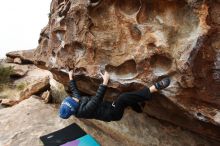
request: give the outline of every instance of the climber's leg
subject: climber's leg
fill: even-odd
[[[122,118],[124,111],[124,109],[128,106],[133,107],[131,108],[137,112],[141,112],[142,111],[140,106],[137,104],[140,102],[142,102],[150,99],[151,98],[151,94],[149,88],[145,87],[143,89],[133,92],[129,92],[121,94],[117,99],[117,100],[112,103],[112,116],[114,119],[115,120],[120,120]]]
[[[124,108],[128,106],[132,106],[134,104],[141,102],[143,102],[150,99],[151,97],[151,92],[149,88],[147,87],[146,87],[142,88],[143,89],[137,91],[124,93],[119,96],[115,102],[115,106],[117,107],[118,106],[124,107]],[[154,89],[152,88],[151,88],[152,90]]]
[[[113,102],[112,105],[114,108],[114,112],[112,112],[116,114],[118,113],[123,113],[125,108],[128,106],[131,106],[136,112],[140,112],[142,111],[141,108],[138,103],[146,101],[150,99],[151,99],[152,93],[156,92],[165,88],[169,86],[170,82],[169,78],[166,78],[156,83],[149,88],[147,87],[142,88],[142,89],[137,91],[124,93],[119,96],[116,101]],[[122,116],[124,114],[120,115]]]
[[[133,92],[129,92],[121,94],[115,102],[114,101],[116,108],[117,106],[121,107],[134,106],[132,105],[136,104],[140,102],[143,102],[150,99],[151,98],[151,94],[158,91],[163,89],[169,86],[170,82],[170,80],[169,78],[165,78],[158,82],[157,82],[149,88],[147,87],[145,87],[140,90]]]
[[[129,106],[132,107],[133,110],[139,113],[143,111],[142,110],[138,103],[141,102],[148,100],[151,98],[151,94],[149,88],[145,87],[143,89],[133,92],[129,92],[121,94],[117,99],[117,100],[112,103],[112,115],[114,118],[115,119],[120,120],[122,118],[124,111],[125,108]]]

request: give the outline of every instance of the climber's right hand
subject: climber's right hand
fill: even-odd
[[[104,75],[100,72],[101,75],[103,79],[103,85],[107,85],[110,78],[110,74],[106,71],[105,71]]]
[[[67,73],[69,74],[69,79],[72,80],[73,80],[73,70],[71,70]]]

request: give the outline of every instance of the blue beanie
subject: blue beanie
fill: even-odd
[[[69,96],[65,98],[61,104],[59,114],[61,118],[66,119],[70,117],[70,116],[75,114],[77,109],[79,105],[79,103],[73,99]]]

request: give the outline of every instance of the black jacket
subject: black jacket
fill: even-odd
[[[89,96],[81,96],[76,84],[76,82],[75,80],[71,80],[70,83],[70,88],[72,92],[72,96],[78,98],[79,100],[79,104],[80,104],[78,109],[76,112],[75,116],[79,118],[94,119],[96,119],[104,121],[111,121],[119,120],[121,119],[121,115],[119,118],[115,116],[114,115],[114,107],[112,107],[112,103],[107,101],[103,101],[103,98],[107,88],[107,86],[100,84],[95,96],[87,97]],[[122,113],[120,114],[122,115],[124,114]],[[117,113],[119,114],[121,113]]]

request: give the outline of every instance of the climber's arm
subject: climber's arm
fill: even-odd
[[[102,102],[104,96],[106,91],[108,82],[110,77],[109,73],[106,71],[105,71],[104,75],[100,72],[101,75],[103,79],[103,83],[101,84],[100,84],[95,96],[93,96],[87,104],[88,106],[93,105],[91,106],[95,105],[93,106],[100,104],[98,103]]]
[[[72,93],[73,97],[80,99],[81,97],[80,92],[77,87],[76,82],[76,81],[73,76],[73,70],[69,71],[68,75],[69,73],[69,81],[70,79],[69,83],[70,89]]]
[[[101,84],[100,84],[95,96],[92,96],[91,98],[82,110],[82,112],[86,113],[93,112],[98,106],[102,101],[106,91],[108,82],[109,80],[109,76],[108,72],[105,72],[104,76],[102,73],[101,75],[103,79],[103,83]]]

